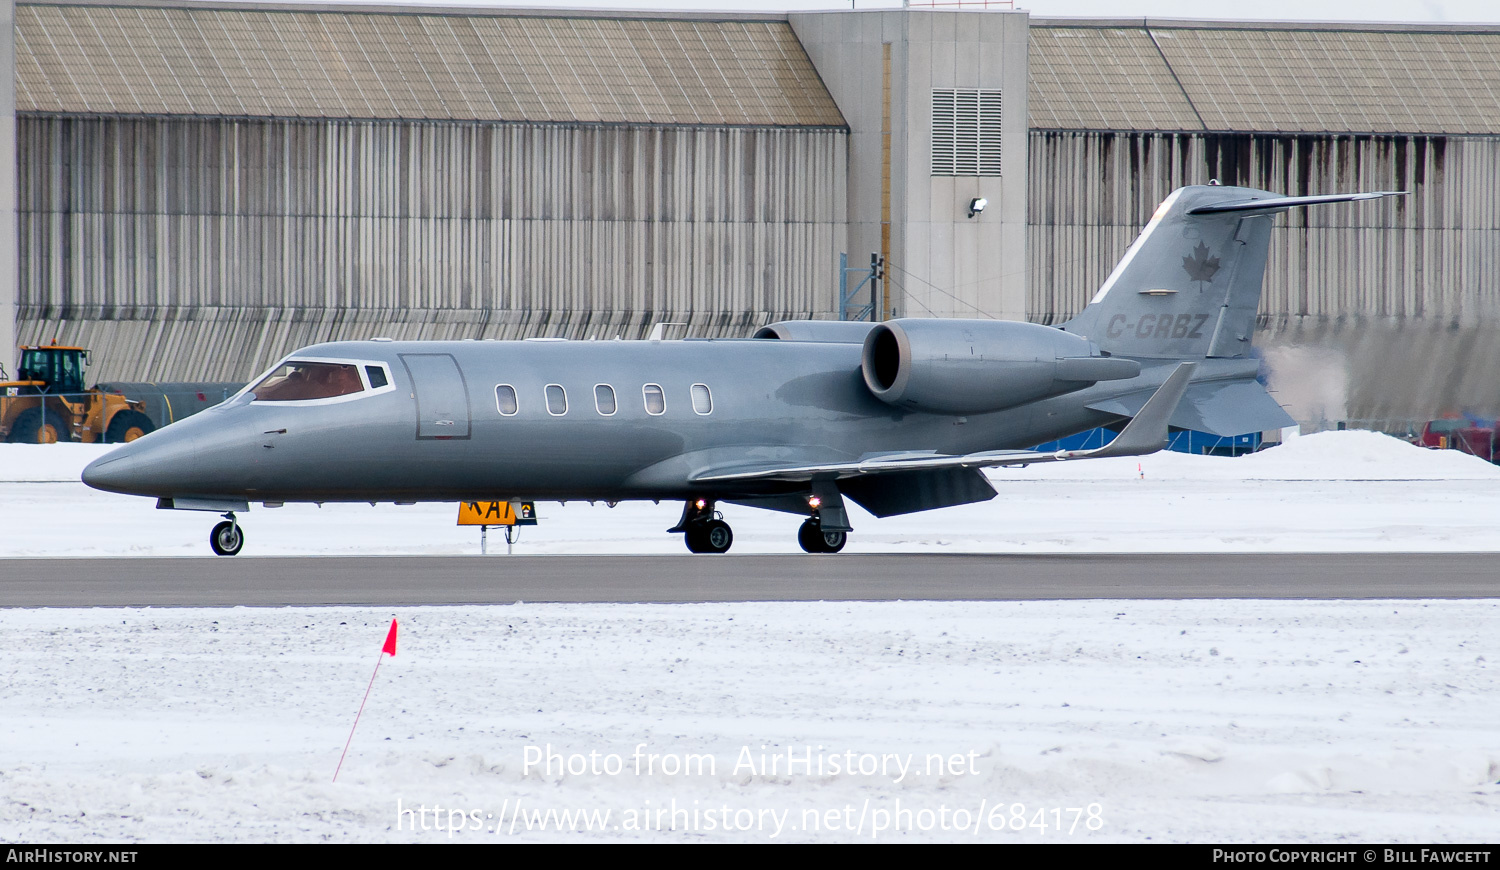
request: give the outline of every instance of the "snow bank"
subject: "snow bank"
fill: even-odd
[[[1350,430],[1322,432],[1293,438],[1280,445],[1241,457],[1204,456],[1164,451],[1144,457],[1054,463],[1013,471],[1000,469],[991,473],[992,479],[1019,479],[1026,476],[1042,479],[1114,480],[1145,474],[1146,478],[1189,480],[1500,480],[1500,468],[1476,457],[1456,451],[1423,448],[1379,432]]]
[[[8,691],[0,719],[0,828],[11,841],[443,841],[449,836],[410,817],[398,827],[397,806],[462,809],[456,840],[823,840],[1477,842],[1493,840],[1500,801],[1500,746],[1493,735],[1500,699],[1493,690],[1500,602],[1094,601],[1090,602],[674,605],[533,605],[377,610],[372,608],[0,610],[0,681]],[[517,801],[531,809],[611,811],[603,830],[509,828]],[[384,661],[337,785],[332,774],[392,615],[403,625],[397,657]],[[619,758],[617,774],[525,765],[548,747],[562,758]],[[911,760],[910,774],[829,771],[832,758]],[[659,760],[702,756],[695,771],[635,773],[630,761],[638,747]],[[627,814],[675,809],[677,830],[628,830]],[[722,808],[754,821],[747,830],[708,829],[707,815]],[[994,830],[989,812],[1008,826],[1018,804],[1049,827]],[[764,764],[788,754],[824,762],[821,773]],[[985,819],[976,833],[950,830],[956,809]],[[1097,805],[1098,830],[1086,826],[1089,805]]]
[[[47,445],[25,444],[0,444],[0,482],[79,482],[84,466],[113,449],[113,445],[59,443]]]

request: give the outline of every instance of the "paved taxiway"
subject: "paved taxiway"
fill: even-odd
[[[358,557],[50,559],[0,559],[0,606],[208,606],[501,604],[519,602],[706,602],[786,600],[972,600],[1260,598],[1265,599],[1459,598],[1500,597],[1500,553],[1294,554],[881,555]]]

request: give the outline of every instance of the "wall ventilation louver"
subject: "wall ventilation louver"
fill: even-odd
[[[932,176],[1002,176],[1001,149],[1002,94],[999,89],[934,89],[932,97]]]

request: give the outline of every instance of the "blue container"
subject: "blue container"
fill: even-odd
[[[1192,430],[1174,430],[1170,432],[1166,449],[1177,452],[1204,455],[1234,456],[1259,451],[1262,439],[1259,432],[1233,436],[1219,436]],[[1033,448],[1039,452],[1054,452],[1060,450],[1084,450],[1098,448],[1108,443],[1116,435],[1112,430],[1096,428],[1062,439],[1044,443]]]

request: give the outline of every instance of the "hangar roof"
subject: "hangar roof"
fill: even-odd
[[[210,3],[65,0],[16,6],[16,109],[23,113],[245,116],[383,119],[495,120],[709,125],[844,126],[843,118],[784,17],[377,7],[279,6]]]
[[[1500,27],[1480,25],[1393,25],[1183,21],[1150,19],[1112,20],[1033,19],[1030,34],[1029,126],[1041,129],[1203,131],[1500,134]]]
[[[242,116],[710,125],[845,126],[842,116],[783,15],[756,15],[199,2],[195,0],[53,0],[16,5],[16,111],[24,113]],[[1030,34],[1029,126],[1039,129],[1190,131],[1500,134],[1500,26],[1395,25],[1033,18]]]

